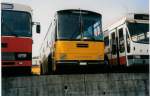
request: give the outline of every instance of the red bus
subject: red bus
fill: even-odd
[[[2,63],[2,70],[5,70],[10,71],[10,69],[13,69],[13,71],[17,71],[17,69],[21,71],[30,72],[31,72],[32,62],[32,28],[33,24],[36,24],[36,29],[37,33],[40,33],[40,26],[38,22],[32,22],[32,9],[28,6],[20,4],[5,3],[1,3],[2,10],[1,23],[1,43]]]

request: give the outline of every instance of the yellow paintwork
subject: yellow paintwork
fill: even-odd
[[[104,42],[88,41],[56,41],[54,58],[56,61],[61,60],[104,60]],[[86,48],[81,47],[77,47],[76,43],[77,44],[88,44],[88,47]]]
[[[32,67],[32,74],[40,75],[40,65],[35,65],[33,66]]]

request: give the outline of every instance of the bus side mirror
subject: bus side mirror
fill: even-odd
[[[39,33],[40,33],[41,27],[40,25],[36,25],[36,32]]]

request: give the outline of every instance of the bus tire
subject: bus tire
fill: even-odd
[[[44,75],[43,68],[42,64],[43,65],[42,63],[40,66],[40,74],[43,75]]]
[[[32,69],[32,67],[28,67],[27,70],[27,75],[31,75]]]
[[[48,74],[52,74],[53,73],[52,70],[52,56],[50,54],[48,57]]]

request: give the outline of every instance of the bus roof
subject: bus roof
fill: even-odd
[[[79,13],[79,11],[92,13],[95,14],[97,14],[102,15],[100,13],[95,11],[89,10],[77,9],[65,9],[61,10],[58,10],[57,13],[62,12],[70,12],[68,11],[72,12],[74,11],[74,12],[78,11]]]
[[[32,8],[30,6],[21,4],[13,3],[8,3],[4,2],[6,3],[1,3],[1,6],[2,10],[10,10],[19,11],[30,12],[28,13],[32,14]]]
[[[149,14],[147,13],[129,13],[119,19],[115,22],[111,24],[109,24],[109,25],[105,27],[103,31],[106,31],[111,30],[120,25],[126,22],[126,21],[131,22],[136,22],[134,21],[138,22],[145,23],[149,22]]]

